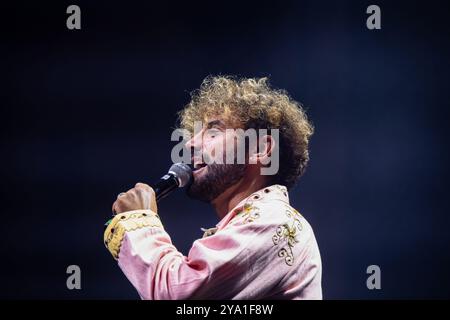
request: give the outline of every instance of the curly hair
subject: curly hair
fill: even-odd
[[[199,88],[191,93],[191,100],[179,114],[180,126],[192,132],[195,120],[205,123],[214,117],[220,115],[222,119],[235,128],[272,129],[279,128],[279,172],[272,178],[271,183],[281,184],[290,189],[305,171],[309,158],[308,144],[314,129],[309,121],[301,104],[292,99],[286,91],[272,88],[269,83],[267,78],[244,78],[240,79],[229,76],[207,76]]]

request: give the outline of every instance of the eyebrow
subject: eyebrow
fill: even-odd
[[[209,129],[215,126],[219,126],[220,127],[225,128],[225,124],[220,120],[213,120],[209,122],[208,121],[207,128],[208,129]]]

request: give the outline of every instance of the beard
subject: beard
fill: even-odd
[[[187,189],[187,195],[192,198],[209,203],[230,187],[237,183],[244,175],[246,164],[222,164],[212,163],[206,167],[207,172],[199,177],[194,178],[192,183]]]

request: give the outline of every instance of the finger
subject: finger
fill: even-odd
[[[137,189],[141,189],[148,190],[152,189],[149,185],[144,183],[138,182],[137,184],[136,182],[135,188]]]
[[[122,208],[126,207],[127,202],[126,199],[122,198],[115,201],[112,206],[112,211],[113,215],[119,214],[119,213],[123,212]]]
[[[156,196],[154,191],[150,186],[149,194],[150,192],[150,209],[155,213],[159,212],[158,211],[157,207]]]
[[[122,204],[128,201],[131,201],[137,198],[137,191],[135,188],[131,188],[120,196],[117,200],[118,202]]]
[[[116,214],[120,214],[120,213],[124,212],[120,203],[117,203],[114,208],[114,210]]]
[[[124,192],[122,192],[118,194],[117,197],[118,198],[122,197],[123,196],[127,194]]]
[[[150,196],[150,199],[154,198],[155,194],[155,193],[152,187],[151,187],[147,184],[141,183],[137,183],[135,187],[135,191],[138,193],[142,194],[143,192],[148,193],[152,195],[154,197]],[[155,200],[156,202],[156,199]]]
[[[112,211],[113,215],[116,215],[117,214],[116,209],[117,201],[115,201],[114,203],[113,201],[112,207]]]
[[[112,207],[112,213],[115,214],[118,212],[115,210],[117,210],[116,205],[117,207],[117,201],[121,198],[126,196],[127,194],[127,192],[122,192],[118,194],[115,202],[113,202]],[[131,189],[127,191],[133,190]]]

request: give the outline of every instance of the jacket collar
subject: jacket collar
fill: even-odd
[[[216,226],[218,230],[223,228],[240,212],[244,209],[244,205],[246,204],[263,201],[274,200],[279,200],[285,202],[289,205],[289,197],[286,186],[276,184],[264,188],[257,191],[252,194],[246,198],[239,202],[239,204],[232,209]]]

